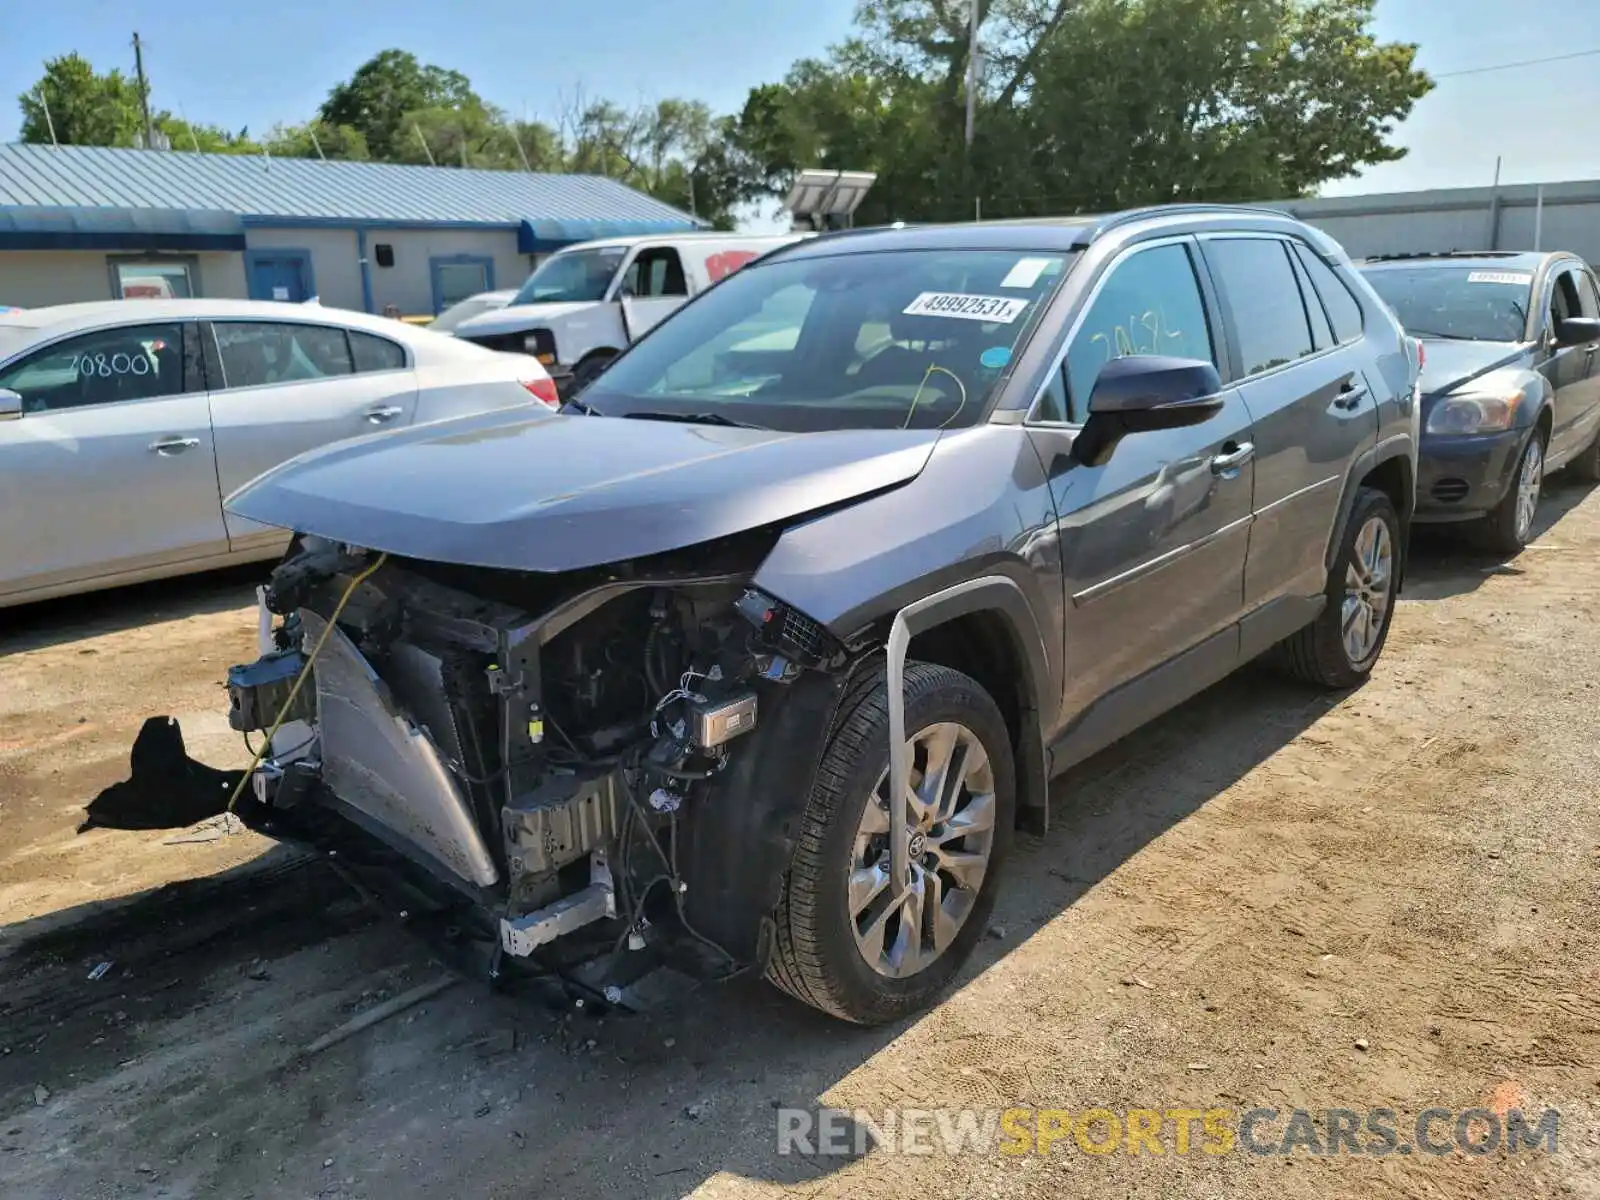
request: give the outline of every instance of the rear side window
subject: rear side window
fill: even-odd
[[[354,367],[344,329],[316,325],[284,322],[217,322],[214,327],[227,389],[304,381],[351,374]]]
[[[348,335],[353,356],[354,368],[357,372],[370,372],[403,369],[406,364],[406,355],[402,346],[386,338],[350,329]]]
[[[1342,344],[1359,339],[1363,332],[1363,315],[1360,305],[1343,280],[1328,264],[1306,246],[1296,244],[1295,252],[1321,300],[1338,341]]]
[[[203,390],[198,380],[185,381],[181,324],[164,323],[99,330],[55,343],[0,371],[0,387],[20,393],[24,413],[48,412],[107,403],[136,401],[179,395],[189,390]]]
[[[1205,249],[1233,321],[1240,352],[1242,373],[1248,376],[1292,362],[1313,352],[1313,343],[1305,309],[1284,241],[1273,239],[1223,239],[1207,240]]]
[[[1600,316],[1600,294],[1592,277],[1587,271],[1577,271],[1582,315],[1588,317]]]
[[[1292,250],[1290,258],[1300,289],[1312,332],[1314,346],[1318,351],[1330,348],[1337,343],[1327,314],[1316,292],[1312,286],[1304,266]]]

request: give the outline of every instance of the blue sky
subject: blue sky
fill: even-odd
[[[19,118],[14,98],[34,83],[46,57],[77,50],[99,67],[132,67],[131,34],[137,29],[144,40],[154,103],[197,120],[256,130],[308,117],[333,85],[378,50],[394,45],[467,74],[482,95],[517,115],[550,117],[578,90],[628,103],[674,95],[701,98],[720,111],[736,110],[750,86],[780,77],[795,58],[820,52],[847,32],[854,0],[380,0],[280,0],[272,5],[226,0],[176,6],[171,0],[0,0],[0,141],[16,137]],[[1506,156],[1502,179],[1512,182],[1600,177],[1600,138],[1587,123],[1600,108],[1600,56],[1564,63],[1442,80],[1399,132],[1409,158],[1327,187],[1328,194],[1488,184],[1498,153]],[[1568,0],[1379,0],[1379,34],[1422,43],[1422,65],[1438,73],[1600,47],[1600,24],[1573,19],[1583,6]]]

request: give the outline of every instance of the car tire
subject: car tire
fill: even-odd
[[[887,829],[888,716],[886,674],[881,670],[861,678],[846,694],[835,719],[799,829],[796,849],[775,916],[775,934],[765,971],[769,980],[795,998],[845,1021],[869,1026],[892,1021],[925,1007],[948,985],[986,930],[1011,839],[1015,813],[1015,772],[1008,729],[995,702],[974,679],[942,666],[910,662],[905,671],[905,727],[914,751],[912,780],[915,788],[930,758],[935,762],[947,736],[953,749],[945,763],[965,763],[944,816],[925,831],[927,853],[912,862],[917,886],[904,906],[894,906],[888,886]],[[924,960],[911,950],[910,929],[919,929],[932,950]],[[921,909],[921,922],[902,920],[913,904],[923,905],[931,895],[941,903]],[[945,871],[958,857],[969,888]],[[940,947],[934,924],[936,912],[956,924],[940,923],[945,943]],[[987,856],[977,879],[970,856]],[[868,813],[869,803],[884,815],[880,821]],[[951,836],[958,826],[973,832]],[[986,766],[971,750],[980,747]]]
[[[1575,479],[1588,483],[1600,483],[1600,431],[1587,449],[1569,464],[1568,468]]]
[[[1278,664],[1295,678],[1329,689],[1347,689],[1365,681],[1380,656],[1393,616],[1402,560],[1401,526],[1394,505],[1386,494],[1373,488],[1360,488],[1327,582],[1325,607],[1317,619],[1277,646]]]
[[[610,364],[617,357],[613,352],[595,352],[581,359],[574,368],[569,386],[568,398],[574,398],[580,395]]]
[[[1544,477],[1545,436],[1537,427],[1525,443],[1519,455],[1512,485],[1500,502],[1484,520],[1480,528],[1480,536],[1484,547],[1498,554],[1513,554],[1524,548],[1531,539]]]

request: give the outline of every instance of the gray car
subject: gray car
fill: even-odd
[[[1492,550],[1507,554],[1520,550],[1534,534],[1536,512],[1546,472],[1567,467],[1583,481],[1600,483],[1600,285],[1584,261],[1569,253],[1454,252],[1398,255],[1364,261],[1358,268],[1424,348],[1417,521],[1432,523],[1470,523]]]
[[[751,967],[803,1001],[851,1022],[882,1023],[923,1007],[950,981],[983,933],[1016,825],[1044,826],[1048,779],[1263,653],[1324,688],[1359,685],[1379,659],[1401,581],[1416,469],[1417,412],[1412,344],[1337,246],[1312,228],[1266,210],[1179,206],[1067,221],[856,231],[786,246],[707,291],[627,351],[564,414],[468,418],[319,452],[270,473],[231,501],[239,517],[298,532],[264,599],[281,619],[262,659],[230,674],[234,726],[269,734],[238,811],[255,826],[331,848],[434,896],[459,941],[479,939],[493,975],[527,965],[558,974],[584,995],[626,1001],[635,978],[662,961],[716,976]]]

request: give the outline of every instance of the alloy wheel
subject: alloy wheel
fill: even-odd
[[[908,798],[911,877],[896,888],[891,880],[889,774],[886,768],[866,806],[854,840],[848,886],[848,908],[858,951],[876,973],[902,979],[922,971],[948,949],[966,922],[982,887],[995,841],[996,801],[994,779],[988,755],[975,733],[959,723],[937,723],[921,730],[908,739],[913,758]]]
[[[1517,483],[1515,526],[1516,537],[1519,542],[1526,542],[1531,535],[1535,514],[1541,491],[1544,465],[1541,441],[1537,433],[1531,439],[1525,452]]]
[[[1388,525],[1381,517],[1373,516],[1366,521],[1357,536],[1346,572],[1346,585],[1341,614],[1341,635],[1346,656],[1353,667],[1363,664],[1376,650],[1383,632],[1385,618],[1392,600],[1394,565],[1393,543]]]

